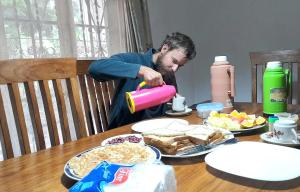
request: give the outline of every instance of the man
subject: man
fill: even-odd
[[[164,114],[166,110],[166,105],[164,104],[131,114],[128,108],[125,97],[125,92],[128,92],[136,90],[136,88],[142,81],[146,81],[148,86],[158,86],[163,84],[163,82],[176,86],[176,82],[174,74],[178,69],[186,64],[188,60],[193,59],[196,55],[194,43],[189,37],[180,33],[176,32],[167,36],[157,51],[154,49],[149,49],[145,54],[135,53],[123,53],[114,55],[107,59],[101,59],[94,62],[90,65],[89,70],[90,75],[97,80],[103,80],[118,79],[119,81],[113,101],[110,113],[109,129],[142,120],[160,116]]]

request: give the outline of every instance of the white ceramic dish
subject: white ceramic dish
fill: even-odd
[[[166,128],[167,127],[175,121],[176,121],[185,125],[187,125],[189,124],[188,121],[182,119],[172,118],[163,118],[159,119],[155,119],[142,121],[134,124],[131,128],[135,131],[141,133],[149,131],[156,129],[162,128]]]
[[[205,157],[205,162],[210,166],[221,171],[225,172],[242,177],[249,178],[257,180],[270,181],[281,181],[290,180],[296,178],[300,176],[300,150],[292,148],[281,146],[258,142],[251,142],[245,141],[230,145],[225,145],[212,152]]]
[[[202,155],[209,153],[213,151],[219,147],[222,146],[221,144],[220,146],[218,146],[214,148],[207,150],[196,153],[185,155],[171,155],[163,154],[162,152],[161,156],[163,157],[174,158],[185,158],[194,157]],[[224,133],[225,137],[226,140],[234,138],[234,136],[230,131],[223,129],[218,129],[220,130]]]
[[[175,112],[172,110],[167,110],[165,113],[170,116],[181,116],[190,114],[192,111],[192,109],[188,108],[186,108],[185,111],[179,112]]]
[[[284,146],[295,147],[299,147],[300,145],[300,137],[298,132],[298,142],[293,143],[293,142],[288,143],[284,143],[279,141],[275,139],[274,138],[273,134],[270,133],[272,132],[268,132],[261,134],[260,137],[263,141],[269,143],[276,144]]]
[[[138,143],[143,144],[144,144],[143,136],[140,134],[122,134],[124,135],[119,135],[111,137],[106,139],[101,142],[101,146],[104,146],[110,144],[107,142],[114,140],[112,139],[122,138],[126,138],[132,136],[139,138],[140,140]],[[138,142],[131,142],[133,143],[137,143]]]
[[[92,150],[97,148],[101,148],[105,146],[97,146],[99,147],[92,148],[82,152],[83,153],[80,153],[71,158],[65,165],[64,167],[64,171],[65,175],[71,179],[76,180],[78,181],[82,179],[81,177],[77,176],[71,168],[70,169],[69,163],[71,159],[75,157],[79,157],[84,154],[88,153]],[[156,148],[152,146],[146,146],[149,150],[150,151],[152,152],[155,157],[154,159],[150,159],[149,162],[153,161],[154,162],[155,160],[159,160],[161,159],[161,155],[160,151]]]

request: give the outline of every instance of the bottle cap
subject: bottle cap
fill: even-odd
[[[282,65],[280,61],[269,61],[271,62],[267,62],[267,68],[273,69],[278,67],[282,67]]]
[[[215,62],[229,62],[227,60],[227,56],[215,56]]]
[[[280,119],[276,116],[270,116],[268,119],[269,124],[270,123],[273,123],[278,120]]]

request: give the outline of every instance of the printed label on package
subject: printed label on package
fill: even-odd
[[[86,176],[81,180],[74,185],[69,191],[70,192],[104,192],[104,187],[109,184],[114,185],[118,185],[123,183],[126,182],[132,169],[133,165],[123,165],[111,164],[105,161],[103,161]]]

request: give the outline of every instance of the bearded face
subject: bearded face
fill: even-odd
[[[166,65],[163,64],[163,60],[165,56],[167,53],[166,51],[166,53],[162,53],[162,54],[158,56],[156,64],[156,71],[157,71],[163,75],[164,75],[170,72],[170,71],[171,70],[164,66]]]

